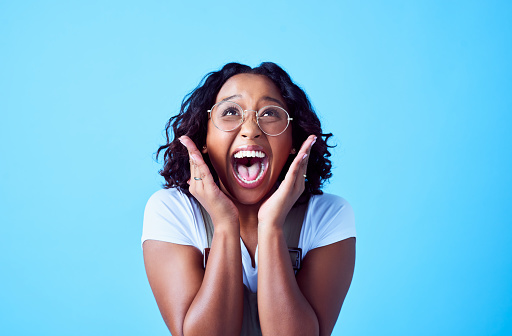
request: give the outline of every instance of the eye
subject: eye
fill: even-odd
[[[265,108],[260,112],[259,117],[261,118],[282,119],[285,113],[284,114],[284,110],[279,109],[281,108],[275,107],[270,106]]]
[[[263,111],[260,115],[260,117],[270,117],[275,115],[275,111],[271,109],[267,109]]]
[[[240,116],[241,114],[241,113],[238,108],[231,106],[229,106],[222,110],[221,115],[221,116],[225,117],[232,116]]]

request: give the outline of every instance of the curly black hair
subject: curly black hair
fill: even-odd
[[[187,135],[200,150],[206,143],[208,116],[207,110],[214,105],[217,95],[221,88],[228,79],[237,74],[252,74],[263,75],[272,80],[279,90],[286,103],[292,122],[292,137],[293,147],[298,149],[310,134],[317,135],[317,140],[311,150],[308,164],[305,190],[302,196],[308,197],[313,194],[322,194],[321,188],[324,182],[332,176],[331,169],[330,153],[328,149],[334,147],[327,145],[327,141],[333,133],[323,134],[320,122],[304,91],[292,81],[289,75],[280,67],[276,64],[271,62],[265,62],[254,68],[238,63],[227,63],[221,70],[208,73],[201,81],[199,85],[184,98],[179,114],[170,118],[166,125],[166,144],[159,147],[156,154],[157,161],[162,151],[164,152],[164,168],[158,172],[165,178],[164,188],[176,187],[188,194],[188,181],[190,177],[188,151],[177,139],[183,135]],[[207,154],[203,154],[203,158],[207,164],[215,181],[218,183],[218,177],[211,163]],[[282,181],[294,157],[290,156],[284,167],[278,180]]]

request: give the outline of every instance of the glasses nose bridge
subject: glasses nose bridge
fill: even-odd
[[[258,110],[248,109],[244,110],[243,109],[244,115],[244,117],[246,113],[249,112],[255,112],[256,117],[258,113]]]
[[[240,124],[241,127],[245,127],[242,125],[246,124],[246,122],[248,119],[252,119],[254,123],[254,127],[255,126],[259,129],[257,130],[263,131],[259,125],[258,110],[246,109],[242,109],[243,113],[242,114],[242,120]],[[248,112],[254,112],[254,118],[250,118],[250,116],[248,116]],[[247,125],[245,126],[246,128],[247,126]]]
[[[243,110],[242,121],[243,124],[248,118],[247,115],[248,112],[254,112],[255,117],[255,121],[258,125],[259,127],[258,118],[258,112],[260,111],[251,109],[245,109],[247,110]]]

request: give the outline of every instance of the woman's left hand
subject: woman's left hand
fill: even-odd
[[[311,149],[316,140],[316,136],[310,135],[302,145],[296,157],[291,164],[285,178],[277,189],[261,206],[258,213],[258,227],[262,228],[269,225],[282,227],[288,213],[294,204],[303,192],[305,188],[305,183],[308,160]]]

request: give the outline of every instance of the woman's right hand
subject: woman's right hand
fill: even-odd
[[[190,168],[191,176],[188,182],[189,186],[189,191],[201,204],[209,213],[215,228],[222,223],[231,223],[236,222],[238,225],[238,209],[234,204],[219,188],[215,183],[207,164],[204,161],[200,152],[193,141],[187,136],[182,136],[178,139],[188,150],[190,161]]]

